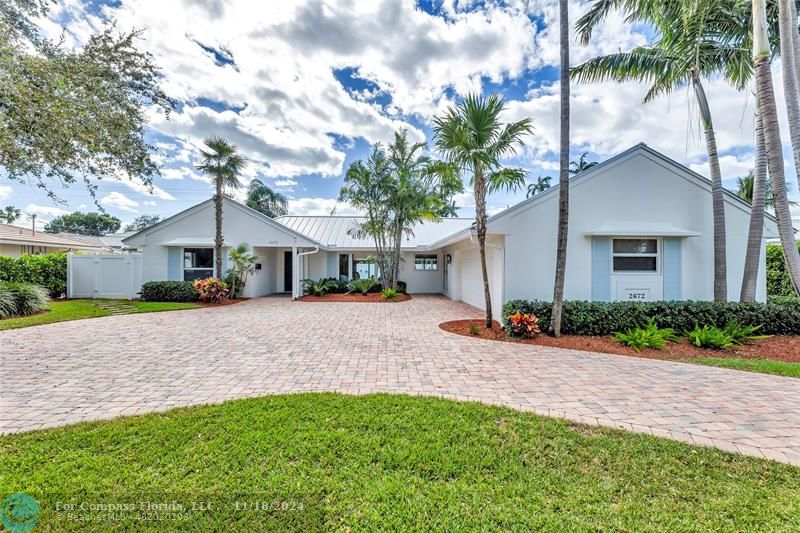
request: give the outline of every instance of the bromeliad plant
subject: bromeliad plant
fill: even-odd
[[[204,279],[198,279],[194,281],[194,288],[197,290],[200,300],[210,303],[217,303],[226,299],[229,293],[228,285],[223,281],[212,277]]]
[[[507,333],[512,337],[525,338],[535,338],[541,331],[538,323],[539,319],[535,315],[522,313],[518,311],[508,317]]]
[[[400,296],[400,292],[394,289],[390,288],[386,288],[381,291],[381,297],[385,300],[394,301]]]
[[[662,349],[666,347],[668,342],[677,342],[681,339],[675,335],[673,328],[659,328],[656,324],[654,319],[650,318],[644,327],[641,326],[621,332],[617,332],[613,333],[613,337],[619,342],[632,348],[637,352],[644,348]]]

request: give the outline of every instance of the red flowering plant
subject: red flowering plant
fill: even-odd
[[[227,298],[229,291],[228,285],[224,281],[211,277],[204,279],[198,279],[194,281],[194,287],[197,291],[201,300],[210,303],[217,303]]]
[[[531,314],[524,314],[518,311],[508,317],[507,331],[512,337],[528,338],[532,338],[541,333],[538,323],[539,318]]]

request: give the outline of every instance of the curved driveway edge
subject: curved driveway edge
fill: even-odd
[[[800,380],[704,366],[472,339],[443,332],[437,327],[441,321],[481,316],[477,309],[439,296],[415,296],[411,301],[393,304],[292,302],[282,297],[262,298],[227,307],[120,316],[61,323],[0,332],[0,433],[11,433],[246,397],[293,392],[332,391],[356,394],[383,392],[428,395],[500,405],[580,422],[626,429],[800,465]]]

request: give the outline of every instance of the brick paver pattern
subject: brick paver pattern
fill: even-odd
[[[428,395],[500,405],[589,424],[621,428],[800,465],[800,380],[687,364],[480,340],[446,333],[437,327],[441,321],[482,316],[478,309],[437,296],[417,296],[409,302],[387,304],[293,302],[283,297],[268,297],[219,308],[121,316],[75,321],[0,332],[0,434],[17,432],[265,394],[316,391],[336,391],[355,394],[382,392]]]

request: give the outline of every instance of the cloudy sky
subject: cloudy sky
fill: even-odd
[[[143,29],[141,47],[153,53],[163,72],[163,87],[179,104],[169,120],[152,112],[147,136],[159,149],[163,170],[152,193],[135,182],[106,179],[99,182],[98,197],[107,211],[127,221],[140,214],[170,215],[212,196],[210,184],[194,170],[198,146],[205,136],[220,135],[237,144],[251,162],[242,183],[256,177],[290,197],[290,214],[346,214],[352,210],[335,202],[346,166],[367,154],[371,143],[389,140],[396,129],[407,128],[416,139],[431,141],[431,119],[454,102],[458,95],[476,91],[501,93],[507,100],[506,120],[531,116],[536,127],[524,151],[508,163],[526,168],[531,182],[541,175],[557,175],[558,123],[558,33],[556,0],[498,2],[471,0],[293,0],[253,2],[246,0],[112,0],[106,2],[61,0],[41,26],[47,34],[56,36],[64,32],[69,43],[78,44],[101,27],[103,20],[115,20],[119,29]],[[572,158],[588,151],[590,160],[602,160],[642,141],[707,176],[704,144],[693,100],[686,88],[646,105],[641,103],[646,86],[609,84],[574,86],[572,100]],[[719,80],[709,80],[708,87],[726,184],[731,185],[752,166],[753,95],[749,91],[738,93]],[[67,205],[55,204],[35,188],[0,179],[0,205],[12,204],[45,220],[62,213],[93,208],[88,193],[78,185],[58,192]],[[585,48],[573,41],[572,62],[648,42],[649,28],[628,26],[618,16],[608,19]],[[524,198],[524,191],[491,197],[488,204],[493,213]],[[457,199],[463,216],[472,215],[471,200],[467,194]],[[573,21],[585,8],[584,1],[570,3]]]

